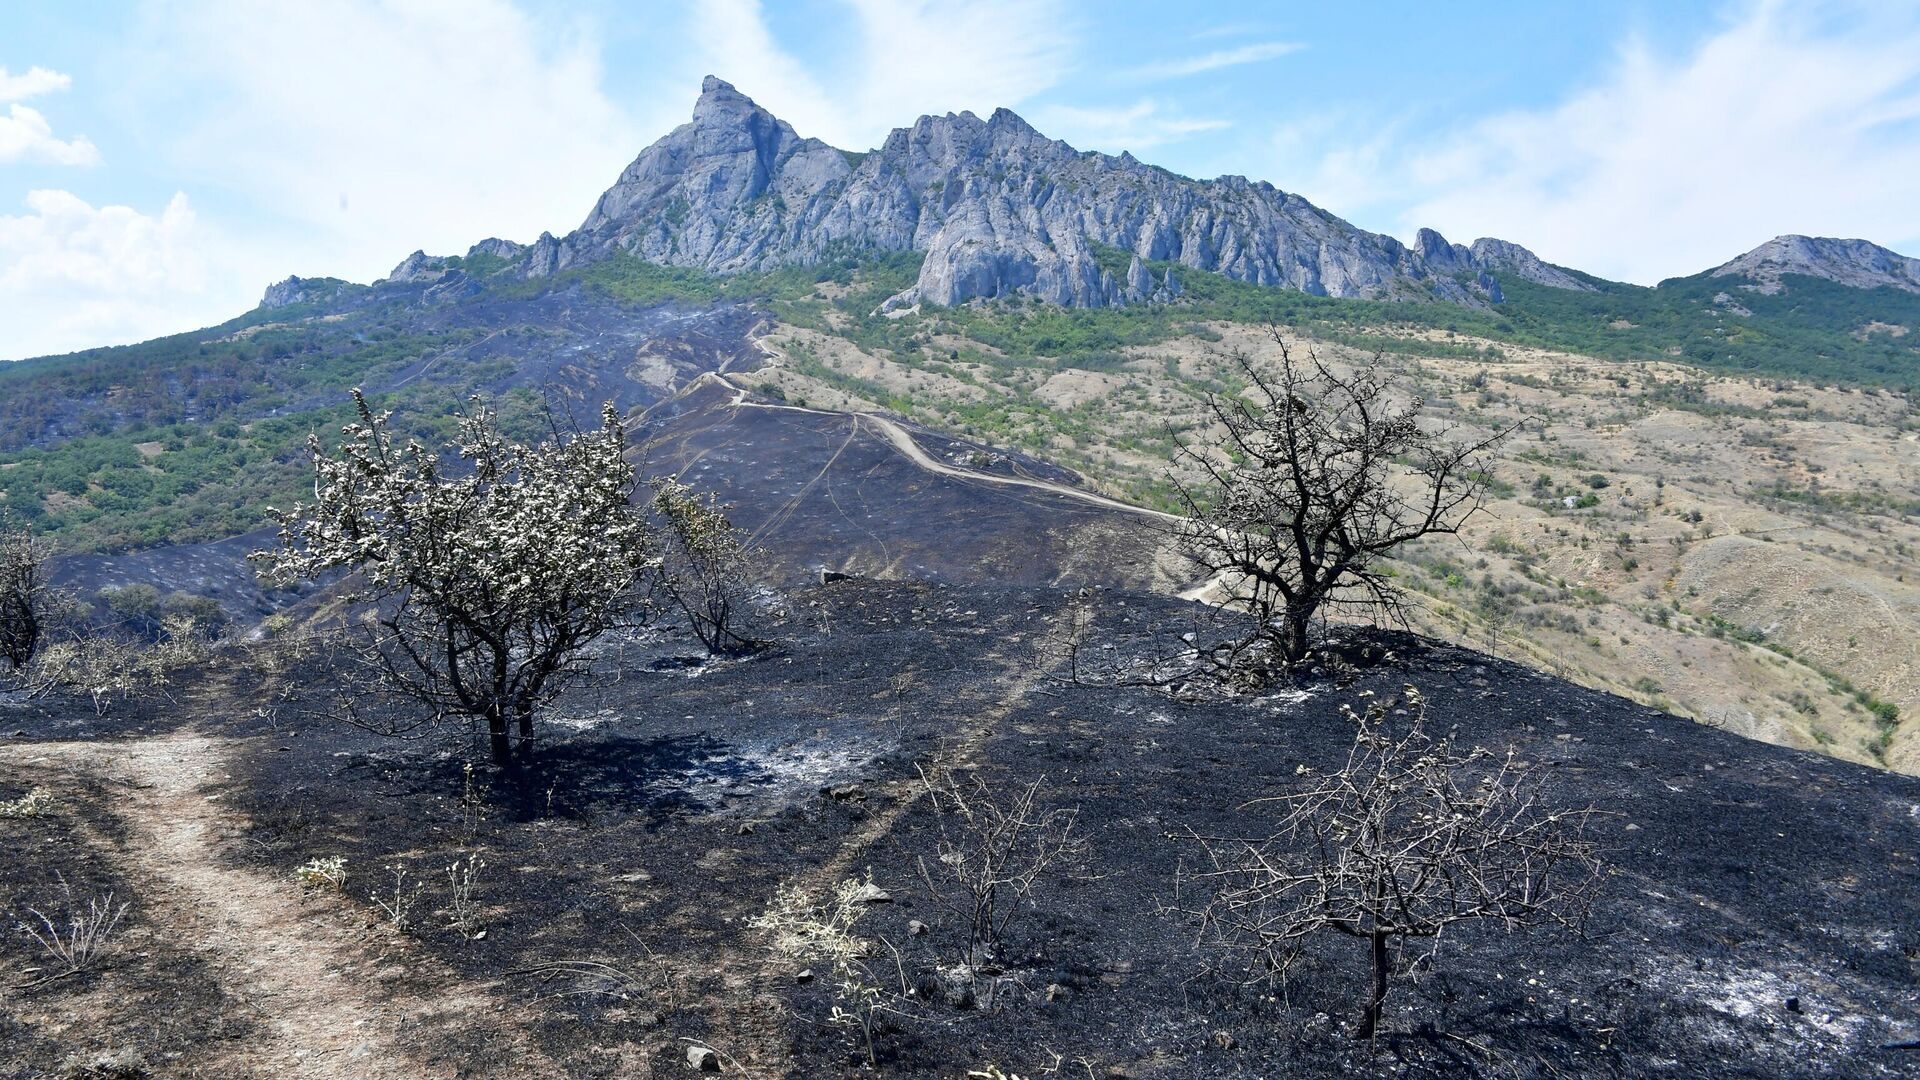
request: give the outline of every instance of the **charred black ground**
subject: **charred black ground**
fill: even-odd
[[[1917,1064],[1913,1053],[1881,1047],[1913,1036],[1920,960],[1920,782],[1751,742],[1467,651],[1389,632],[1355,633],[1323,676],[1262,698],[1186,703],[1152,690],[1066,685],[1045,659],[1076,593],[854,581],[789,592],[773,649],[743,660],[701,662],[664,638],[611,647],[600,661],[613,678],[566,701],[536,770],[466,792],[467,745],[385,742],[320,719],[324,666],[269,678],[229,672],[98,721],[86,703],[7,703],[0,722],[10,741],[145,738],[181,725],[238,740],[230,781],[213,791],[251,824],[221,847],[232,862],[286,875],[308,859],[341,854],[350,868],[341,915],[385,936],[366,897],[397,862],[433,888],[456,857],[478,853],[488,935],[466,942],[429,913],[415,938],[380,938],[388,955],[435,961],[485,989],[536,1052],[577,1076],[630,1076],[643,1063],[679,1070],[686,1038],[714,1045],[738,1075],[862,1075],[847,1030],[830,1025],[831,989],[768,955],[749,921],[784,881],[820,887],[867,873],[893,896],[868,922],[903,948],[909,980],[957,962],[964,932],[922,893],[915,861],[930,852],[935,823],[915,788],[916,764],[950,760],[1003,783],[1043,778],[1053,804],[1078,807],[1091,844],[1086,864],[1049,884],[1017,930],[995,999],[964,1008],[929,1003],[882,1041],[884,1075],[952,1077],[993,1064],[1015,1073],[1139,1077],[1371,1074],[1489,1076],[1901,1076]],[[1472,932],[1447,941],[1434,968],[1389,1000],[1389,1034],[1370,1048],[1346,1037],[1363,961],[1349,941],[1329,941],[1282,987],[1240,985],[1200,955],[1175,882],[1197,853],[1178,836],[1257,829],[1246,800],[1287,791],[1299,769],[1336,765],[1351,739],[1337,704],[1411,683],[1423,689],[1435,727],[1551,765],[1560,799],[1605,810],[1610,875],[1586,941]],[[89,980],[177,979],[184,1012],[244,1035],[245,1017],[183,958],[162,949],[59,984],[3,991],[7,1076],[46,1075],[65,1047],[44,1019]],[[134,899],[138,927],[140,881],[114,877],[108,789],[85,791],[51,829],[0,821],[6,911],[43,900],[54,868]],[[1149,653],[1201,617],[1195,605],[1108,591],[1089,645],[1110,654]],[[448,1035],[423,1050],[458,1075],[517,1075],[512,1047]],[[636,977],[625,999],[542,978],[540,964],[587,959],[611,963]],[[102,1021],[159,1076],[179,1048],[165,1029],[132,1014]],[[35,784],[34,767],[11,755],[0,768],[0,798]],[[9,984],[23,983],[28,951],[8,938]]]

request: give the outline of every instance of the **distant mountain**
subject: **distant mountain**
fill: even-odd
[[[1801,275],[1829,280],[1850,287],[1866,289],[1890,287],[1920,294],[1920,259],[1907,257],[1864,240],[1782,235],[1710,271],[1713,277],[1741,276],[1750,279],[1749,289],[1769,295],[1783,290],[1783,275]]]
[[[1641,291],[1546,262],[1524,246],[1491,237],[1461,245],[1423,227],[1412,244],[1358,228],[1297,195],[1237,175],[1197,181],[1132,158],[1079,150],[1043,135],[1010,110],[926,116],[891,133],[879,149],[854,153],[805,137],[727,83],[709,75],[689,121],[642,151],[601,196],[579,229],[559,238],[544,233],[530,246],[490,237],[460,256],[409,255],[378,285],[426,285],[425,298],[436,301],[477,294],[491,278],[541,279],[631,256],[653,264],[724,276],[879,255],[918,254],[917,278],[882,305],[887,309],[1021,295],[1065,306],[1097,308],[1176,300],[1185,290],[1181,275],[1195,272],[1317,296],[1398,301],[1442,300],[1475,309],[1506,304],[1514,288],[1530,292],[1529,308],[1566,306],[1531,289],[1620,298]],[[1710,271],[1666,282],[1648,295],[1691,291],[1691,285],[1728,277],[1751,294],[1778,295],[1786,275],[1804,275],[1854,289],[1891,287],[1920,295],[1920,261],[1864,241],[1784,235]],[[268,288],[263,308],[342,299],[360,286],[295,276]],[[1748,310],[1716,294],[1715,305],[1740,315]],[[1582,309],[1614,301],[1567,301]]]
[[[896,307],[923,300],[944,305],[1017,293],[1068,306],[1103,307],[1174,297],[1182,287],[1171,267],[1150,274],[1147,263],[1167,264],[1316,295],[1389,299],[1443,299],[1477,307],[1502,300],[1494,269],[1547,286],[1582,290],[1586,285],[1517,245],[1492,239],[1461,246],[1423,229],[1415,246],[1355,227],[1298,196],[1237,175],[1199,182],[1123,155],[1084,152],[1043,135],[1008,109],[982,120],[970,112],[923,117],[870,152],[854,154],[802,136],[724,81],[708,77],[691,120],[640,153],[572,235],[491,249],[519,260],[524,275],[539,277],[624,251],[651,262],[724,273],[815,263],[834,254],[859,251],[924,252],[917,282],[888,303]],[[417,256],[395,272],[407,281],[441,268]]]

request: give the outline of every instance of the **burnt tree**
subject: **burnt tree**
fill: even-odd
[[[14,671],[19,671],[33,658],[44,635],[50,596],[45,580],[46,548],[9,512],[0,512],[0,654]]]
[[[1214,395],[1208,404],[1222,441],[1207,445],[1182,444],[1178,454],[1195,478],[1178,485],[1187,520],[1180,535],[1189,557],[1257,619],[1254,639],[1270,645],[1287,664],[1297,663],[1308,654],[1316,619],[1339,607],[1398,613],[1400,595],[1379,563],[1398,547],[1422,537],[1453,534],[1482,505],[1486,487],[1486,453],[1516,429],[1509,427],[1484,438],[1457,441],[1452,430],[1422,427],[1416,403],[1395,402],[1387,378],[1373,366],[1342,376],[1312,353],[1298,361],[1276,331],[1278,370],[1264,373],[1244,354],[1236,359],[1250,391],[1245,397]]]

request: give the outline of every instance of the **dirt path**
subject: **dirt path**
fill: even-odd
[[[361,929],[331,897],[316,897],[286,877],[224,863],[217,851],[223,839],[239,833],[243,820],[204,789],[225,779],[230,741],[189,732],[128,742],[63,742],[8,746],[0,758],[10,764],[66,769],[101,776],[125,786],[127,797],[109,808],[126,823],[134,839],[127,848],[143,914],[207,960],[224,989],[258,1022],[259,1035],[213,1048],[212,1075],[290,1077],[317,1080],[417,1080],[457,1075],[453,1065],[422,1063],[413,1051],[425,1034],[494,1016],[495,1002],[421,955],[403,955],[399,946],[382,949],[379,933]],[[523,1057],[506,1075],[559,1075],[544,1063]],[[389,987],[403,973],[408,989]]]
[[[1175,524],[1186,520],[1178,516],[1128,503],[1069,485],[1023,476],[1007,476],[983,473],[950,465],[927,454],[906,428],[889,418],[870,412],[838,412],[748,400],[747,392],[716,373],[703,373],[686,386],[683,395],[710,378],[734,393],[733,407],[798,412],[822,416],[850,418],[855,432],[864,424],[871,424],[900,453],[917,466],[929,472],[964,480],[1030,489],[1083,501],[1107,509]]]

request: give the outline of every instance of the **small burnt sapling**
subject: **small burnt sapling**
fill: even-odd
[[[1010,924],[1033,902],[1035,890],[1045,878],[1081,858],[1085,842],[1076,830],[1078,810],[1044,806],[1045,777],[997,788],[978,774],[943,768],[933,772],[921,771],[922,784],[939,827],[933,861],[921,855],[916,863],[929,894],[967,928],[966,965],[978,965],[995,957]]]
[[[0,658],[6,661],[10,670],[18,673],[33,658],[44,635],[50,598],[45,578],[46,546],[34,537],[11,511],[0,510]]]
[[[1203,938],[1231,957],[1245,958],[1259,978],[1280,978],[1300,956],[1306,942],[1329,931],[1367,942],[1372,979],[1356,1034],[1368,1039],[1376,1032],[1395,967],[1392,953],[1413,939],[1433,943],[1456,925],[1490,919],[1510,930],[1545,925],[1576,934],[1587,917],[1604,872],[1596,843],[1587,835],[1598,810],[1560,808],[1552,798],[1549,772],[1519,759],[1514,751],[1458,750],[1451,734],[1434,736],[1425,729],[1425,702],[1411,685],[1396,699],[1370,701],[1362,712],[1342,705],[1356,732],[1346,763],[1324,776],[1307,772],[1302,790],[1247,803],[1244,809],[1282,808],[1279,822],[1254,839],[1194,836],[1205,852],[1205,868],[1193,876],[1211,895],[1199,912]]]
[[[358,389],[352,395],[358,414],[337,451],[329,453],[315,436],[308,441],[314,474],[314,501],[275,513],[281,528],[279,549],[257,554],[276,581],[315,580],[344,571],[367,605],[353,644],[373,689],[426,705],[426,713],[366,713],[349,697],[343,704],[344,719],[386,734],[408,734],[447,720],[475,721],[485,727],[494,763],[504,766],[534,751],[536,711],[587,668],[585,650],[595,639],[645,617],[640,586],[659,566],[656,537],[632,499],[637,484],[621,419],[609,403],[600,428],[528,446],[506,439],[493,412],[476,399],[459,423],[458,468],[445,465],[447,455],[416,442],[397,443],[386,414],[376,414]]]
[[[668,602],[685,616],[693,633],[710,654],[746,652],[763,644],[747,630],[752,578],[750,558],[738,532],[728,517],[728,509],[709,494],[704,500],[690,486],[663,476],[649,482],[655,494],[651,505],[660,524],[663,563],[658,582]]]
[[[1225,437],[1218,445],[1182,445],[1177,458],[1197,479],[1178,485],[1187,521],[1179,529],[1189,559],[1227,588],[1232,604],[1255,616],[1253,637],[1214,650],[1224,664],[1245,665],[1262,647],[1290,666],[1307,657],[1315,620],[1336,609],[1398,612],[1399,593],[1380,561],[1402,545],[1429,535],[1452,535],[1482,504],[1488,479],[1486,453],[1517,429],[1510,426],[1478,439],[1455,439],[1451,430],[1430,430],[1420,424],[1418,404],[1396,402],[1388,379],[1373,365],[1341,375],[1311,353],[1297,361],[1277,330],[1278,370],[1265,373],[1246,355],[1237,356],[1237,374],[1249,384],[1247,397],[1216,395],[1209,399],[1210,418]]]

